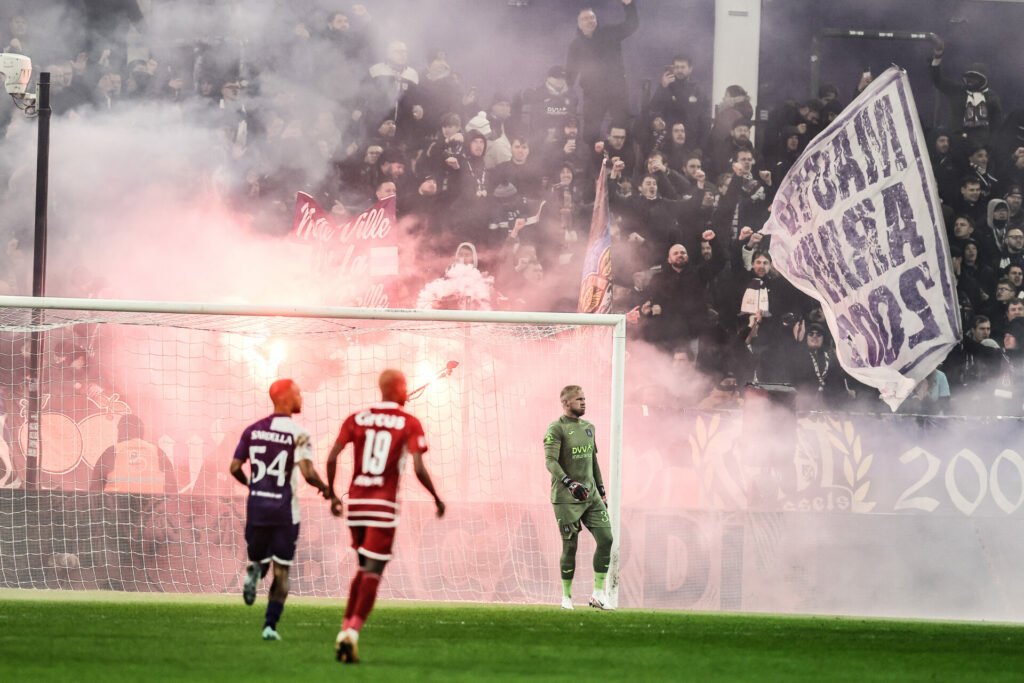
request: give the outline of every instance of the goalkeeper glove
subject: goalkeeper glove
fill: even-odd
[[[583,501],[587,499],[589,492],[587,488],[578,482],[571,480],[567,475],[561,479],[563,485],[568,489],[570,493],[576,500]]]
[[[606,497],[606,491],[604,486],[602,485],[597,485],[597,488],[599,495],[602,499]]]

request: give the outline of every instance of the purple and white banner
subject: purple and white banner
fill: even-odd
[[[936,367],[962,335],[948,245],[931,166],[908,79],[902,70],[893,66],[878,77],[827,129],[814,139],[780,185],[764,233],[772,235],[770,252],[776,269],[801,290],[821,302],[842,366],[855,378],[880,390],[883,399],[894,411],[920,381]]]

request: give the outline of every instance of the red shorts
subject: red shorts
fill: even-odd
[[[371,559],[386,561],[392,560],[392,548],[397,527],[383,527],[351,526],[352,546],[359,554]]]

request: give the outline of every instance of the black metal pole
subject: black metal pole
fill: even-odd
[[[46,244],[47,240],[48,160],[49,149],[50,99],[50,72],[41,72],[38,85],[38,133],[33,278],[33,297],[45,297]],[[40,331],[43,314],[42,309],[32,309],[32,329],[30,333],[29,402],[27,419],[28,429],[28,440],[26,452],[26,489],[38,489],[39,477],[40,431],[40,376],[42,353],[42,336]]]

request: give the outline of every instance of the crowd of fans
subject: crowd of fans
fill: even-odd
[[[58,117],[101,116],[133,102],[156,102],[179,108],[184,117],[222,132],[221,172],[233,203],[271,231],[287,232],[295,190],[307,190],[341,222],[394,192],[408,241],[452,263],[451,272],[472,282],[472,292],[432,296],[424,285],[439,274],[416,273],[401,304],[575,311],[594,200],[595,179],[606,164],[612,217],[613,311],[630,314],[630,334],[664,351],[703,380],[702,407],[739,406],[747,383],[793,385],[803,409],[885,410],[874,391],[854,381],[840,368],[820,306],[775,273],[762,229],[778,184],[807,144],[844,109],[837,87],[824,85],[815,99],[782,104],[754,131],[752,98],[736,84],[715,104],[693,76],[694,55],[678,52],[637,106],[631,106],[621,47],[644,21],[638,1],[622,0],[622,10],[580,11],[576,34],[549,57],[551,65],[532,88],[480,100],[442,48],[413,56],[399,37],[382,31],[367,5],[326,12],[315,3],[276,3],[268,27],[251,36],[155,37],[135,1],[103,3],[80,44],[49,44],[33,32],[33,4],[4,21],[0,43],[6,51],[28,54],[38,69],[52,72],[52,109]],[[921,58],[948,104],[949,124],[930,132],[931,156],[949,235],[966,335],[938,371],[922,382],[901,410],[913,413],[1021,413],[1024,336],[1024,110],[1004,115],[982,65],[973,65],[955,82],[942,72],[943,44]],[[289,82],[316,89],[318,99],[291,97]],[[240,3],[207,2],[209,12],[238,12]],[[324,172],[313,173],[295,157],[314,158]],[[10,121],[12,107],[0,112],[0,133]]]

